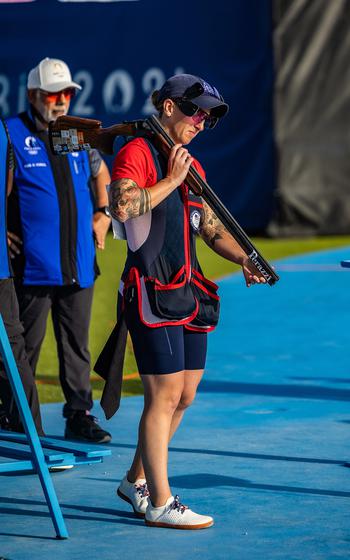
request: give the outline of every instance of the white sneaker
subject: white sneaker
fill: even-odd
[[[49,469],[50,472],[58,472],[63,471],[74,468],[74,465],[58,465],[54,466],[50,466]]]
[[[212,517],[198,514],[194,512],[180,502],[179,496],[176,495],[175,497],[171,496],[167,501],[164,506],[158,507],[153,507],[151,501],[149,500],[145,518],[146,525],[156,527],[162,527],[176,529],[193,530],[206,528],[211,526],[215,523]]]
[[[145,479],[138,479],[133,483],[129,482],[126,475],[121,482],[121,483],[117,490],[117,495],[122,499],[126,501],[131,504],[136,515],[143,518],[145,514],[148,503],[148,499],[149,493]]]

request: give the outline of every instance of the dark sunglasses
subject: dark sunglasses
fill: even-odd
[[[197,105],[186,99],[180,98],[175,98],[173,100],[182,113],[186,116],[192,118],[193,122],[197,125],[204,121],[204,127],[210,129],[214,128],[219,119],[208,114],[204,111]]]
[[[40,90],[41,94],[45,97],[47,101],[57,103],[57,102],[63,94],[64,95],[66,99],[70,99],[75,96],[76,90],[75,92],[75,88],[67,88],[58,92],[49,92],[42,90]]]

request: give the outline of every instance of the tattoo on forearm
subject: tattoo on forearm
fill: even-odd
[[[215,244],[219,239],[223,239],[224,235],[227,231],[214,212],[209,206],[206,202],[203,203],[204,211],[204,217],[200,226],[199,232],[201,236],[207,244],[214,248]]]
[[[110,188],[109,199],[110,210],[113,217],[119,221],[124,222],[130,218],[135,218],[147,212],[151,209],[151,195],[149,189],[146,188],[142,189],[138,187],[137,183],[129,179],[121,179],[112,183]]]

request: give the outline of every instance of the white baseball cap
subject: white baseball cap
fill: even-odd
[[[72,81],[71,73],[66,63],[61,60],[46,57],[34,68],[28,73],[27,88],[30,89],[36,89],[38,88],[48,92],[58,92],[70,87],[81,90],[82,89],[80,85]]]

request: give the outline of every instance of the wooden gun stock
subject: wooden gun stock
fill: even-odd
[[[143,130],[145,121],[136,121],[117,124],[107,128],[102,128],[102,123],[98,120],[67,116],[62,116],[49,123],[49,137],[51,149],[54,154],[59,155],[95,148],[108,155],[113,155],[113,145],[114,141],[117,136],[135,136],[138,130]]]
[[[117,136],[148,136],[155,140],[159,149],[167,156],[175,143],[166,132],[157,117],[153,115],[147,119],[122,123],[103,129],[100,121],[68,116],[61,116],[55,122],[51,122],[49,126],[49,135],[52,152],[58,155],[95,148],[106,154],[113,155],[113,142]],[[269,285],[274,284],[280,279],[274,270],[259,252],[241,227],[208,184],[199,174],[195,168],[191,166],[185,182],[193,192],[204,199],[231,235],[237,242]]]

